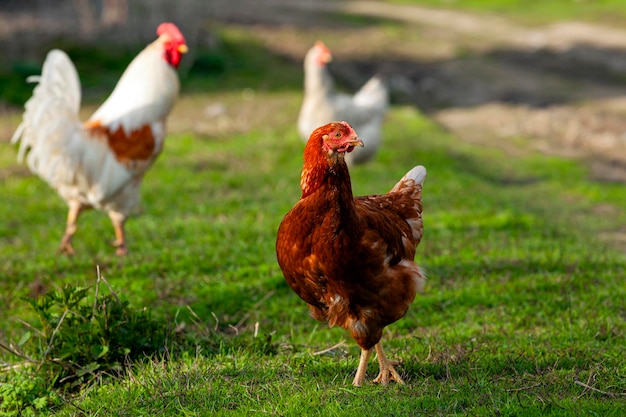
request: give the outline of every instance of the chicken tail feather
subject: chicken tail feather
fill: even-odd
[[[419,184],[423,185],[425,179],[427,174],[427,172],[424,166],[420,165],[418,165],[405,174],[402,180],[411,179],[417,184]]]
[[[67,140],[80,129],[79,111],[81,98],[80,83],[76,69],[67,55],[59,50],[51,50],[46,57],[40,76],[28,77],[27,81],[39,83],[34,89],[32,97],[26,102],[22,121],[10,141],[14,144],[19,142],[18,161],[26,160],[31,170],[50,182],[54,164],[50,159],[57,155]]]
[[[422,165],[418,165],[407,172],[393,188],[390,192],[398,192],[407,186],[423,185],[425,179],[427,174],[426,168]]]
[[[418,165],[405,174],[399,182],[393,188],[389,193],[399,193],[407,195],[413,203],[412,205],[413,213],[407,213],[405,219],[411,228],[413,240],[417,243],[420,242],[423,232],[423,224],[421,215],[422,211],[422,188],[427,172],[424,166]]]

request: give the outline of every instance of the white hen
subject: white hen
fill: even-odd
[[[349,165],[367,162],[376,154],[381,143],[382,135],[382,125],[389,103],[389,96],[387,88],[383,81],[377,76],[373,77],[356,92],[353,96],[336,91],[333,79],[326,66],[332,59],[331,51],[319,40],[306,54],[304,62],[304,99],[298,117],[298,130],[303,140],[307,141],[311,133],[318,127],[334,121],[345,121],[352,125],[364,143],[364,148],[358,148],[346,155],[346,160]]]
[[[44,63],[41,76],[32,78],[39,83],[26,104],[22,122],[12,138],[12,143],[20,142],[18,160],[26,159],[29,168],[52,186],[68,204],[69,210],[66,229],[59,250],[68,254],[74,253],[70,240],[76,231],[76,221],[81,211],[90,208],[106,211],[111,219],[115,230],[116,239],[113,244],[119,256],[127,253],[124,222],[139,200],[139,188],[144,174],[162,150],[165,134],[165,122],[179,93],[179,81],[176,71],[182,54],[188,51],[184,37],[173,23],[162,23],[157,30],[158,38],[144,49],[128,66],[110,96],[85,124],[80,122],[79,115],[81,88],[76,69],[67,55],[59,50],[50,50]]]

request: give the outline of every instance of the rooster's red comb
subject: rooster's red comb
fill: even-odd
[[[331,54],[329,48],[321,41],[319,40],[315,42],[315,46],[319,48],[325,53]]]
[[[166,23],[161,23],[158,27],[156,32],[158,36],[165,35],[169,36],[173,41],[178,41],[185,44],[185,39],[181,32],[175,24],[168,22],[164,22]]]

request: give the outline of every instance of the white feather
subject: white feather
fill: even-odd
[[[401,180],[401,182],[407,179],[411,179],[417,184],[423,184],[427,174],[427,172],[424,166],[420,165],[418,165],[405,174]]]
[[[161,150],[165,134],[164,122],[178,94],[179,84],[175,70],[162,59],[158,40],[147,47],[134,59],[122,76],[110,96],[89,120],[114,131],[121,126],[128,133],[144,125],[151,126],[155,142],[155,149],[150,160],[129,164],[120,163],[111,149],[105,136],[95,135],[85,128],[79,119],[81,91],[78,75],[74,66],[68,56],[60,50],[52,50],[47,56],[32,97],[26,103],[22,122],[11,139],[13,143],[19,142],[18,160],[26,159],[29,168],[56,189],[65,201],[76,200],[87,206],[128,214],[138,202],[138,188],[143,174]]]
[[[128,66],[111,94],[95,113],[90,117],[89,121],[98,121],[115,131],[121,124],[127,133],[144,125],[149,124],[157,120],[162,120],[168,115],[172,108],[179,91],[179,81],[175,70],[162,59],[162,47],[155,41],[141,52]]]
[[[418,165],[407,172],[395,185],[389,193],[400,192],[408,186],[414,203],[414,207],[416,211],[421,203],[421,197],[422,187],[415,187],[415,185],[423,185],[427,174],[426,168],[422,165]],[[421,240],[423,229],[423,222],[421,216],[413,218],[407,218],[406,221],[409,225],[411,227],[413,240],[417,241]]]

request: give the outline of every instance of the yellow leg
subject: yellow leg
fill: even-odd
[[[60,244],[58,251],[59,253],[63,253],[69,255],[74,255],[74,250],[71,244],[71,240],[77,229],[77,220],[83,208],[80,202],[76,201],[70,201],[68,204],[69,208],[65,232]]]
[[[358,387],[362,385],[366,373],[368,361],[371,354],[371,350],[362,349],[359,363],[355,377],[353,381],[353,385]]]
[[[112,244],[112,246],[116,247],[116,255],[123,256],[127,254],[128,252],[126,245],[124,229],[125,216],[121,213],[110,211],[109,216],[112,222],[114,228],[116,239]]]
[[[404,384],[403,380],[397,372],[393,366],[399,364],[395,361],[391,361],[387,359],[384,353],[381,342],[380,342],[375,345],[376,351],[380,369],[379,375],[375,378],[373,382],[378,383],[385,385],[392,379],[400,384]]]

